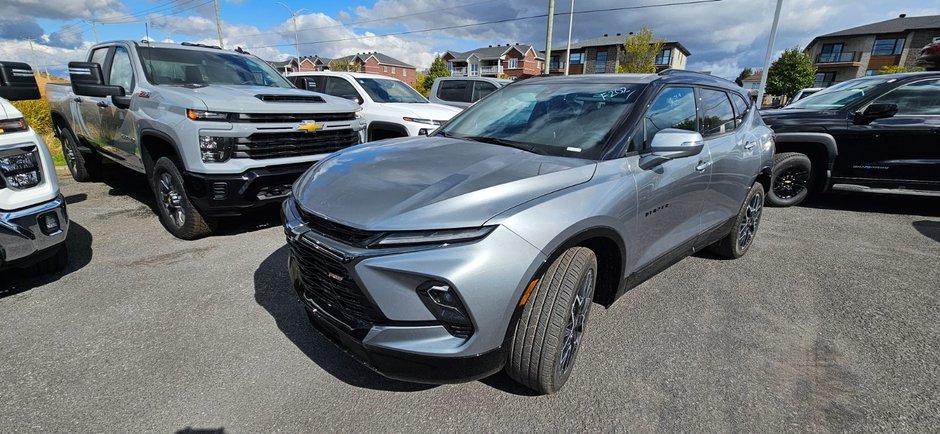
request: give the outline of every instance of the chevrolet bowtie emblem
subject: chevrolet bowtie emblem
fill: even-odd
[[[309,133],[313,133],[324,128],[324,125],[318,124],[313,121],[306,121],[297,126],[297,130]]]

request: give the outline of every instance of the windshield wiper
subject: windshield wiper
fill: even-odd
[[[451,136],[451,137],[491,144],[510,147],[530,152],[541,155],[546,155],[545,151],[532,145],[526,143],[492,137],[478,136]]]

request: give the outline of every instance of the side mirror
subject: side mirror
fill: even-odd
[[[863,110],[855,112],[853,123],[860,125],[866,125],[877,119],[892,117],[898,112],[898,108],[896,104],[890,103],[872,103]]]
[[[703,150],[705,145],[704,139],[700,133],[691,131],[671,128],[667,128],[657,132],[652,139],[649,153],[640,158],[640,169],[648,169],[669,160],[697,155]]]
[[[96,63],[86,62],[69,62],[68,66],[72,88],[74,93],[81,96],[102,97],[116,96],[121,97],[125,96],[125,90],[120,86],[105,85],[100,65]]]
[[[28,64],[19,62],[0,62],[0,97],[4,98],[11,101],[37,99],[41,97],[35,77],[31,68]]]

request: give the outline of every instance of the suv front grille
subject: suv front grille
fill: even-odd
[[[370,329],[373,323],[383,322],[384,317],[365,295],[347,270],[345,263],[309,244],[302,239],[295,241],[288,240],[291,252],[299,267],[302,281],[302,297],[309,299],[318,307],[334,318],[340,321],[352,329]]]
[[[338,129],[313,133],[299,132],[286,132],[256,133],[246,137],[236,139],[236,146],[233,158],[242,158],[263,159],[301,156],[331,153],[359,143],[359,133],[351,129]]]
[[[365,247],[382,233],[358,229],[343,225],[312,214],[300,209],[302,217],[307,226],[316,232],[335,240],[352,246]]]

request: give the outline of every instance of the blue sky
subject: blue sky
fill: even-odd
[[[463,50],[493,44],[528,43],[544,49],[546,18],[512,21],[481,26],[461,27],[470,24],[545,14],[547,0],[398,0],[310,1],[282,0],[293,11],[304,9],[297,17],[303,55],[335,56],[377,50],[425,69],[436,54],[448,50]],[[0,5],[0,56],[5,60],[21,60],[40,67],[61,68],[67,61],[80,59],[95,39],[91,22],[95,20],[99,40],[144,38],[146,21],[150,26],[150,36],[156,40],[217,43],[212,0],[4,0]],[[681,41],[692,53],[687,69],[710,71],[719,76],[734,78],[743,66],[761,66],[773,15],[775,0],[723,0],[706,3],[576,15],[573,28],[574,40],[633,31],[645,26],[664,39]],[[860,1],[830,0],[785,0],[776,50],[807,44],[814,36],[899,16],[940,15],[940,2],[924,0]],[[293,26],[288,9],[271,0],[219,0],[226,48],[241,46],[266,59],[283,59],[295,53]],[[653,5],[687,0],[576,0],[576,12],[630,5]],[[568,30],[567,15],[555,19],[554,47],[563,46]],[[569,11],[570,0],[557,0],[556,13]],[[443,29],[404,35],[382,36],[394,32],[425,30],[431,28]]]

